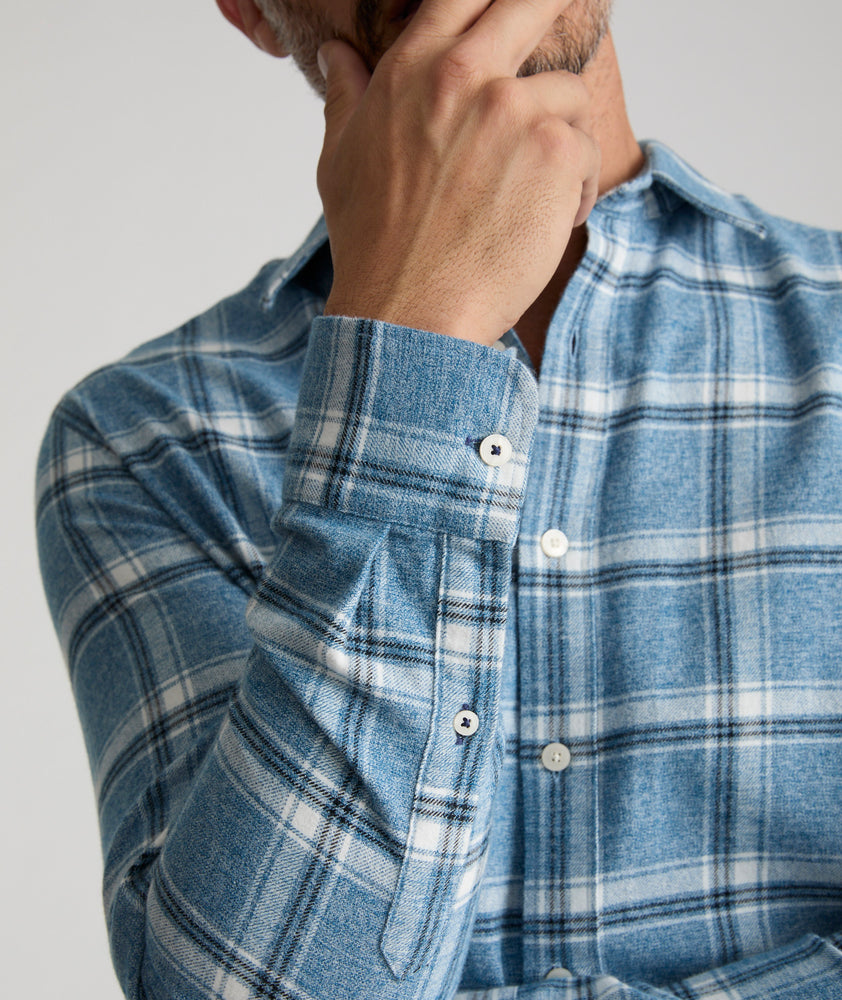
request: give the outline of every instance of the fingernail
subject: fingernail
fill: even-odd
[[[322,76],[326,79],[328,71],[327,63],[322,51],[322,48],[319,48],[317,52],[317,63]]]

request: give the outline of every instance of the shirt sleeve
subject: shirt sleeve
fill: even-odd
[[[193,525],[199,522],[152,493],[78,400],[68,399],[55,414],[40,459],[38,533],[44,581],[83,725],[99,806],[105,864],[104,898],[114,965],[127,997],[148,1000],[208,998],[445,998],[456,992],[487,844],[492,800],[503,750],[498,700],[511,561],[537,408],[536,380],[515,357],[479,345],[362,320],[319,318],[313,324],[284,479],[284,502],[274,521],[276,548],[253,594],[242,566]],[[183,468],[186,495],[202,497],[188,460]]]

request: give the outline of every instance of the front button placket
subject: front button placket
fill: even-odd
[[[602,593],[594,586],[600,492],[611,394],[608,372],[615,285],[627,240],[609,240],[597,207],[584,260],[567,287],[549,329],[539,384],[540,410],[529,471],[528,490],[522,514],[517,565],[521,772],[524,818],[524,977],[535,981],[559,963],[559,926],[599,927],[598,898],[599,871],[598,722],[600,716],[601,662],[597,647],[599,618],[595,604]],[[576,934],[564,946],[564,965],[575,968],[593,967],[601,962],[596,935]],[[572,353],[569,345],[575,336],[577,347]]]

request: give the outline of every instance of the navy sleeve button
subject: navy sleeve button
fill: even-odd
[[[453,718],[453,727],[455,731],[459,736],[464,737],[472,736],[479,729],[479,718],[475,712],[468,710],[462,710]]]
[[[492,434],[483,439],[479,448],[480,459],[489,467],[499,467],[509,462],[512,456],[512,445],[505,436],[498,434]]]

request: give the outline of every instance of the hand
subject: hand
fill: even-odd
[[[490,344],[516,323],[554,275],[574,227],[584,223],[596,200],[600,165],[599,148],[590,136],[589,95],[580,78],[564,72],[547,72],[521,79],[516,72],[570,0],[480,0],[427,0],[370,74],[358,53],[343,41],[330,41],[320,49],[326,71],[325,138],[317,174],[334,261],[334,283],[324,312],[378,319]]]

